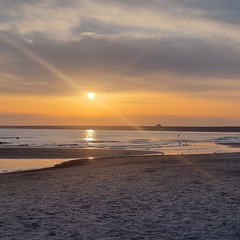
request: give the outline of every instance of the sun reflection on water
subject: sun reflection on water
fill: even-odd
[[[95,131],[91,129],[89,129],[85,131],[85,141],[90,142],[94,141],[95,139]]]

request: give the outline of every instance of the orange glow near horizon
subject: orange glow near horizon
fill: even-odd
[[[215,101],[185,98],[181,98],[173,95],[153,93],[152,94],[142,93],[104,93],[98,94],[98,98],[93,101],[89,101],[86,97],[86,95],[76,96],[66,96],[62,97],[50,96],[20,96],[10,95],[0,96],[0,101],[9,104],[2,104],[0,107],[0,114],[8,114],[35,115],[50,118],[59,118],[59,120],[67,118],[75,117],[79,119],[83,119],[83,121],[79,122],[79,125],[87,125],[90,123],[96,125],[115,125],[116,120],[117,118],[122,125],[141,125],[141,119],[137,122],[130,121],[128,117],[155,116],[160,116],[199,117],[221,117],[223,114],[238,118],[240,117],[237,104],[229,100],[229,102],[223,101]],[[104,119],[101,123],[101,118]],[[230,108],[227,106],[233,106]]]

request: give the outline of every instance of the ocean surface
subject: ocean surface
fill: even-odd
[[[236,148],[231,148],[225,145],[221,145],[221,143],[240,143],[240,133],[228,132],[215,133],[209,132],[181,132],[147,131],[129,131],[107,130],[94,130],[90,129],[86,130],[62,129],[9,129],[2,128],[0,131],[0,148],[19,147],[29,147],[62,148],[82,148],[113,149],[120,150],[124,149],[131,150],[148,150],[161,152],[166,155],[173,154],[188,154],[211,153],[218,153],[235,152],[239,150]],[[0,159],[0,172],[7,171],[24,170],[20,167],[13,167],[24,160],[16,159]],[[44,162],[44,167],[51,165],[53,160],[41,160],[34,159],[30,160],[25,160],[24,166],[28,169],[40,168],[39,165],[39,161]],[[64,161],[55,159],[55,163]],[[11,168],[6,166],[10,164]],[[33,166],[35,162],[37,166]]]

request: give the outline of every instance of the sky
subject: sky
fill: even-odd
[[[159,123],[163,125],[218,126],[240,125],[240,0],[84,0],[0,0],[0,125],[155,125]],[[91,100],[87,98],[87,92],[94,92],[97,96]]]

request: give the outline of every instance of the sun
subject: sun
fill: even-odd
[[[87,95],[88,98],[90,99],[94,99],[95,97],[95,93],[93,92],[89,92]]]

